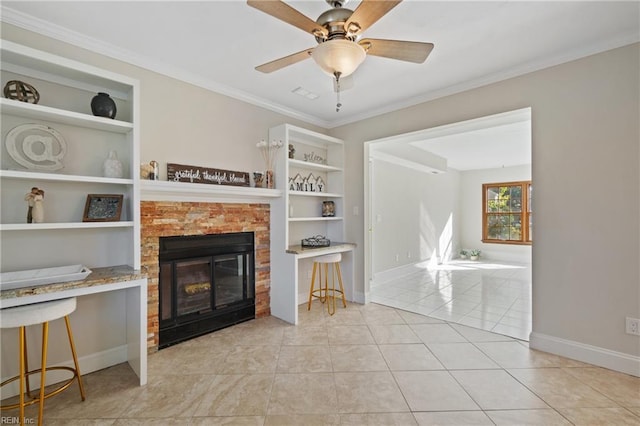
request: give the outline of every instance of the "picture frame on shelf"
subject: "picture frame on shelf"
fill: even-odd
[[[103,222],[120,221],[123,201],[123,194],[89,194],[88,193],[83,216],[83,222]]]
[[[328,200],[330,201],[323,201],[322,204],[322,217],[335,217],[335,205],[334,201]]]

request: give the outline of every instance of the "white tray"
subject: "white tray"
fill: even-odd
[[[88,268],[82,265],[71,265],[65,266],[39,269],[0,273],[0,289],[5,290],[39,286],[48,284],[82,280],[88,276],[92,271]]]

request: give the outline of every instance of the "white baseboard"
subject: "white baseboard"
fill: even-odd
[[[370,300],[370,296],[368,296],[368,293],[361,292],[359,291],[355,291],[354,294],[354,298],[353,302],[361,304],[365,304],[369,302]]]
[[[530,333],[529,344],[530,348],[559,355],[616,371],[635,376],[640,377],[640,357],[627,354],[569,340],[534,332]]]
[[[308,303],[308,299],[309,295],[308,292],[303,292],[305,293],[298,293],[297,298],[297,305]]]
[[[118,346],[104,351],[91,354],[78,358],[81,374],[83,375],[125,362],[127,362],[127,345]],[[61,370],[51,370],[46,372],[46,386],[68,380],[71,376],[72,372]],[[17,380],[3,387],[2,392],[2,398],[15,396],[19,394],[19,380]],[[38,389],[40,385],[40,374],[31,374],[30,381],[31,389]],[[72,358],[68,361],[60,363],[55,363],[55,366],[74,367]],[[37,369],[40,367],[29,363],[30,369]],[[48,365],[49,368],[54,365]],[[8,378],[2,378],[3,381]]]

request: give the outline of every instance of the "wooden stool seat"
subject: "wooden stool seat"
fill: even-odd
[[[25,419],[24,410],[26,406],[39,403],[38,425],[42,425],[43,418],[44,400],[65,390],[77,379],[82,401],[86,400],[69,320],[69,316],[76,308],[76,298],[65,299],[1,309],[0,314],[0,325],[1,329],[19,328],[19,349],[20,371],[19,375],[6,380],[0,384],[1,387],[20,379],[19,390],[19,403],[0,406],[1,410],[19,408],[20,413],[19,422],[22,426]],[[60,366],[46,367],[48,341],[48,330],[49,322],[64,317],[75,368]],[[34,324],[42,324],[42,345],[41,368],[29,371],[27,358],[26,327]],[[45,394],[46,373],[50,370],[66,370],[72,372],[73,376],[55,389]],[[32,396],[30,388],[29,376],[36,373],[40,373],[40,388],[37,396]],[[25,402],[25,387],[29,400]]]
[[[327,302],[327,310],[330,315],[334,315],[336,308],[336,293],[340,295],[344,308],[347,307],[340,267],[342,257],[341,253],[334,253],[315,257],[314,259],[311,284],[310,288],[308,304],[308,310],[310,310],[313,298],[318,298],[322,303]],[[318,278],[319,288],[315,288],[316,275]],[[339,288],[335,288],[336,277],[339,284]],[[332,287],[329,287],[329,276],[331,276]]]

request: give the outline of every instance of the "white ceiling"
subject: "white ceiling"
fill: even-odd
[[[412,145],[447,159],[447,167],[462,171],[507,167],[531,164],[531,122],[527,120],[508,124],[490,125],[484,128],[469,130],[465,130],[445,136],[437,137],[414,143]]]
[[[527,109],[509,112],[488,117],[483,117],[462,123],[446,126],[446,130],[431,129],[426,132],[434,135],[417,142],[410,143],[414,146],[447,159],[447,167],[462,171],[467,170],[493,169],[531,164],[531,109]]]
[[[525,108],[493,115],[389,137],[372,142],[369,152],[373,157],[429,173],[440,173],[450,168],[462,171],[488,169],[526,165],[531,165],[531,108]]]
[[[342,111],[335,112],[335,95],[330,78],[321,72],[312,60],[306,60],[270,74],[262,74],[253,69],[257,65],[315,46],[316,42],[311,35],[248,6],[244,0],[189,2],[182,1],[164,2],[76,2],[36,1],[16,2],[3,0],[1,20],[150,69],[329,128],[428,100],[627,44],[640,40],[640,3],[636,1],[622,2],[595,2],[451,1],[441,2],[406,0],[363,33],[365,37],[432,42],[436,47],[425,63],[420,65],[369,56],[353,76],[354,87],[342,93]],[[323,0],[287,2],[314,20],[329,7]],[[311,100],[292,93],[298,86],[320,95],[318,99]],[[360,0],[352,0],[345,6],[354,10]]]

